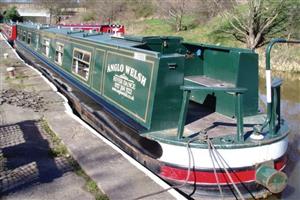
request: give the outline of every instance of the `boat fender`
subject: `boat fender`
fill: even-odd
[[[256,170],[256,182],[262,185],[267,188],[270,192],[275,193],[279,193],[283,191],[287,185],[287,180],[288,180],[287,176],[284,172],[278,171],[270,166],[262,165]]]

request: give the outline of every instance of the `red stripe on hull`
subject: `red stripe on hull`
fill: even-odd
[[[187,182],[194,183],[204,185],[212,185],[217,183],[213,169],[203,171],[195,169],[190,171],[190,175]],[[228,170],[229,173],[234,183],[242,183],[251,182],[255,181],[256,175],[255,166],[252,167],[239,169]],[[160,177],[175,181],[185,181],[189,171],[185,168],[180,168],[166,165],[161,167]],[[224,170],[217,170],[217,174],[220,184],[226,184],[231,182]],[[274,162],[274,169],[281,170],[285,167],[287,160],[286,156],[284,156]]]

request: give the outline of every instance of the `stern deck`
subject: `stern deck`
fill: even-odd
[[[207,115],[201,118],[186,125],[185,126],[185,133],[191,133],[191,134],[200,132],[207,132],[208,136],[211,138],[220,137],[228,135],[235,135],[237,130],[237,126],[236,119],[225,116],[216,112]],[[245,124],[244,125],[244,130],[245,134],[250,131],[252,131],[252,127],[257,123],[249,123]]]

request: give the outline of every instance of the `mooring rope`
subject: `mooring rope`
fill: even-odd
[[[238,200],[238,198],[235,193],[233,188],[232,187],[228,182],[226,179],[226,183],[232,193],[236,200]],[[220,164],[215,154],[213,152],[212,154],[213,158],[215,159],[217,163],[219,168],[222,169],[223,168]],[[210,143],[206,141],[207,143],[210,147],[211,149],[211,147]]]
[[[178,189],[186,185],[187,184],[190,177],[192,165],[192,161],[194,167],[194,158],[190,147],[190,143],[196,140],[193,138],[188,141],[186,146],[188,154],[188,172],[185,180],[182,184],[173,186],[171,186],[168,188],[155,192],[143,195],[133,199],[134,200],[139,200],[147,197],[154,196],[167,191],[173,189]]]
[[[233,171],[229,165],[219,152],[219,151],[216,150],[218,149],[215,149],[217,154],[219,155],[220,159],[224,160],[223,161],[231,171],[232,173]],[[247,187],[248,186],[244,185],[241,181],[241,185],[244,187],[254,200],[256,200],[256,198],[255,197]],[[239,179],[240,178],[236,175],[234,176],[237,176],[235,177]]]
[[[190,143],[196,141],[205,141],[207,142],[210,158],[212,162],[214,173],[218,186],[221,198],[224,199],[224,195],[221,187],[219,178],[217,174],[216,169],[215,162],[218,164],[219,168],[223,168],[226,174],[240,198],[240,199],[245,200],[245,198],[237,186],[234,182],[231,176],[226,167],[231,168],[222,156],[215,147],[210,138],[207,137],[206,133],[200,132],[199,132],[197,136],[193,138],[192,138],[188,141],[186,146],[188,154],[188,172],[185,180],[182,184],[174,186],[170,186],[170,187],[159,191],[147,194],[133,199],[134,200],[139,200],[147,197],[154,196],[161,193],[165,192],[171,189],[178,189],[186,185],[187,184],[190,177],[192,167],[194,166],[194,158],[190,147]],[[252,197],[254,197],[252,193],[246,188]],[[234,192],[232,191],[236,199],[238,199]]]
[[[217,181],[218,187],[220,194],[222,200],[224,199],[223,193],[222,191],[222,187],[221,189],[219,178],[217,174],[215,165],[214,160],[216,161],[219,166],[219,164],[217,160],[213,154],[212,149],[210,148],[212,148],[208,141],[210,139],[205,140],[207,141],[208,148],[211,161],[213,165],[213,169],[216,181]]]
[[[238,194],[241,199],[244,200],[245,200],[245,199],[242,194],[241,192],[236,185],[233,180],[224,163],[224,161],[221,157],[221,156],[217,150],[214,146],[210,139],[207,140],[207,141],[211,146],[213,150],[217,153],[217,156],[222,166],[225,171],[225,172],[230,180],[230,181],[232,184],[234,188]]]

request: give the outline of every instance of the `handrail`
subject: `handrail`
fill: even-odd
[[[236,142],[240,142],[244,140],[243,124],[243,112],[242,99],[242,95],[248,90],[245,88],[234,88],[214,87],[194,86],[181,86],[180,89],[184,90],[182,105],[178,123],[177,138],[180,139],[183,137],[184,128],[186,120],[188,108],[188,105],[191,91],[195,91],[199,90],[204,91],[221,91],[229,93],[234,93],[236,97],[236,107],[235,112],[236,110],[237,126],[237,131]]]
[[[67,31],[68,36],[70,34],[72,34],[81,33],[85,31],[83,30],[72,30],[74,31],[70,30],[72,31]]]
[[[92,33],[85,33],[84,32],[83,37],[87,37],[100,35],[104,34],[101,32],[94,32]]]
[[[274,44],[279,43],[289,43],[300,44],[300,40],[289,40],[281,38],[277,38],[271,40],[266,49],[266,87],[267,105],[267,118],[266,120],[261,127],[260,131],[262,131],[263,128],[267,126],[266,125],[271,123],[273,114],[272,113],[272,97],[275,95],[272,95],[272,88],[275,88],[274,84],[272,87],[271,68],[270,57],[272,48]],[[271,129],[270,131],[271,135],[274,135],[274,129]],[[281,82],[279,85],[280,86]]]

